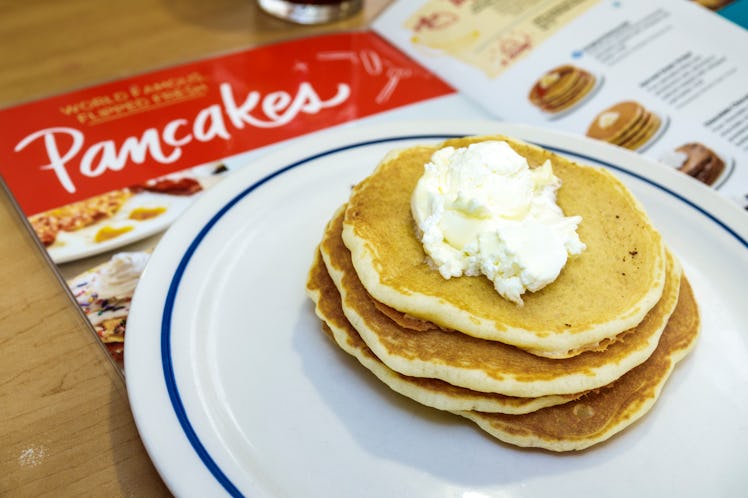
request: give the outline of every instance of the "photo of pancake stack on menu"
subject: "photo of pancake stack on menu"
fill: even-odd
[[[635,101],[623,101],[612,106],[599,113],[587,129],[586,136],[608,142],[615,145],[632,150],[641,150],[652,141],[662,125],[662,120],[654,113]]]
[[[587,71],[569,64],[565,64],[548,71],[534,83],[528,95],[529,101],[543,111],[550,114],[556,114],[569,109],[578,104],[594,89],[598,79]]]
[[[437,145],[414,146],[389,152],[368,177],[353,187],[349,198],[328,220],[309,271],[306,287],[324,331],[332,341],[393,390],[423,405],[463,416],[503,443],[560,452],[584,449],[606,440],[633,424],[653,407],[675,366],[695,345],[700,323],[697,301],[678,261],[631,192],[606,169],[579,164],[539,147],[503,135],[451,139]]]

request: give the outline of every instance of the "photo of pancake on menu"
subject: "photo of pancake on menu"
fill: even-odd
[[[665,4],[636,0],[625,1],[593,0],[510,3],[506,2],[454,2],[442,0],[423,0],[416,2],[397,1],[373,24],[376,31],[498,118],[512,123],[524,123],[576,134],[642,154],[662,166],[679,171],[748,209],[748,67],[744,64],[748,30],[716,13],[732,2],[672,2]]]

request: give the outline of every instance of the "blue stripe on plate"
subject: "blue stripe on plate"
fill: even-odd
[[[200,459],[209,471],[230,496],[239,497],[244,496],[220,468],[201,442],[190,421],[183,404],[175,378],[171,354],[171,329],[172,315],[179,286],[186,269],[193,255],[207,234],[226,213],[241,200],[269,181],[297,167],[317,159],[355,148],[396,141],[458,138],[468,134],[427,134],[392,137],[354,143],[325,151],[294,162],[270,174],[243,190],[223,206],[201,229],[188,247],[181,259],[170,284],[165,301],[161,327],[161,356],[165,383],[172,406],[185,435]],[[715,216],[685,197],[643,176],[591,156],[587,156],[560,148],[535,143],[540,146],[558,153],[566,154],[597,163],[631,176],[651,185],[685,203],[705,216],[726,231],[748,249],[748,242]]]

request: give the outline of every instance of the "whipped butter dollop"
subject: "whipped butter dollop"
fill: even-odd
[[[149,254],[141,252],[123,252],[115,254],[107,264],[102,266],[91,277],[90,285],[93,292],[102,297],[115,298],[131,298],[141,275],[149,258]]]
[[[135,289],[150,256],[149,252],[123,252],[116,254],[108,261],[73,278],[68,283],[77,302],[98,332],[99,326],[105,321],[117,318],[126,318],[129,313],[131,300]]]
[[[583,252],[586,247],[576,232],[581,216],[566,217],[556,202],[556,192],[562,183],[554,174],[549,160],[539,167],[531,169],[526,160],[503,141],[484,141],[462,148],[444,147],[433,154],[412,194],[411,208],[423,247],[430,260],[444,278],[484,275],[490,279],[501,296],[518,304],[523,304],[521,295],[527,291],[537,291],[556,279],[570,256]]]

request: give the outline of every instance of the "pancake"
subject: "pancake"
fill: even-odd
[[[595,77],[586,71],[571,65],[562,65],[547,72],[535,82],[529,93],[528,98],[533,104],[548,113],[556,113],[571,107],[588,94],[595,84]]]
[[[652,120],[653,114],[645,109],[639,119],[632,123],[632,124],[615,136],[608,139],[607,141],[615,145],[623,146],[627,143],[637,139],[637,137],[641,135],[643,131],[649,127]]]
[[[645,108],[639,103],[632,101],[625,101],[616,104],[599,113],[590,125],[586,133],[589,137],[613,143],[620,143],[623,136],[640,126],[647,112]]]
[[[562,65],[547,72],[537,80],[531,89],[528,98],[535,106],[543,107],[547,103],[568,94],[576,84],[582,74],[570,65]]]
[[[328,224],[319,247],[327,269],[341,296],[345,316],[374,354],[391,369],[404,375],[439,379],[454,385],[477,391],[499,393],[509,396],[530,397],[578,393],[608,384],[647,359],[653,352],[677,301],[681,269],[675,258],[669,256],[666,284],[659,301],[636,326],[611,342],[604,351],[588,351],[568,359],[552,359],[538,356],[501,342],[477,338],[452,330],[444,330],[436,327],[420,331],[403,327],[381,312],[358,278],[349,252],[341,237],[343,221],[340,211]]]
[[[542,356],[560,358],[575,355],[636,326],[659,300],[665,283],[666,258],[664,243],[641,207],[625,186],[604,169],[580,165],[538,147],[503,137],[473,137],[446,141],[441,146],[415,147],[388,154],[372,175],[354,187],[345,214],[343,240],[351,253],[356,272],[367,292],[377,300],[408,315],[479,338],[507,343]],[[410,210],[410,195],[432,153],[444,146],[462,147],[474,142],[491,139],[505,140],[535,168],[550,158],[555,175],[564,183],[557,193],[557,202],[567,216],[581,215],[578,234],[587,247],[584,253],[569,260],[557,279],[539,291],[523,295],[524,305],[519,306],[501,297],[488,279],[482,276],[445,279],[430,266],[416,234]]]
[[[634,134],[629,138],[619,144],[622,147],[632,150],[638,150],[648,143],[657,132],[662,124],[660,118],[652,113],[648,113],[648,118],[645,124]]]
[[[638,150],[648,143],[657,132],[662,123],[660,118],[637,103],[632,101],[627,101],[616,104],[600,113],[586,131],[588,136],[601,140],[632,150]]]
[[[687,143],[674,150],[678,153],[683,154],[685,158],[682,164],[678,168],[678,170],[689,175],[698,180],[708,185],[713,185],[725,170],[725,162],[713,151],[701,143],[691,142],[693,143]]]
[[[699,311],[691,288],[686,278],[683,277],[677,306],[659,342],[657,349],[648,360],[609,386],[588,394],[570,403],[547,408],[525,415],[506,415],[464,411],[457,414],[472,420],[492,436],[511,444],[526,447],[536,447],[556,451],[581,450],[606,440],[635,422],[650,410],[659,396],[676,363],[686,356],[696,342],[700,325]]]
[[[446,411],[471,410],[512,414],[524,414],[546,407],[568,402],[581,396],[583,394],[552,395],[535,398],[510,397],[499,394],[480,392],[458,387],[437,379],[422,378],[405,376],[390,369],[374,355],[346,318],[342,309],[340,295],[329,275],[318,250],[307,281],[307,292],[315,304],[315,312],[323,322],[323,329],[337,344],[342,350],[354,357],[380,380],[393,390],[426,406]]]
[[[584,74],[578,78],[574,87],[566,94],[547,101],[543,108],[546,112],[553,113],[557,113],[567,109],[573,106],[579,102],[594,88],[596,81],[592,75]]]

